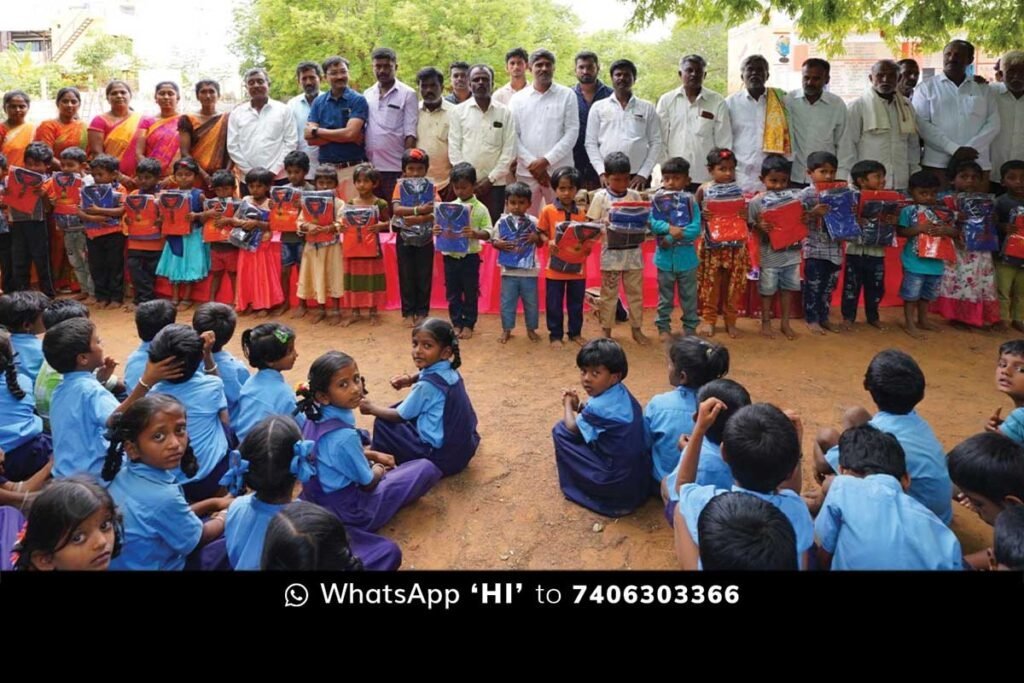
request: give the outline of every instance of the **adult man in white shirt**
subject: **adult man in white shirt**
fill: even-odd
[[[532,85],[518,92],[509,103],[518,136],[516,178],[531,187],[533,195],[531,213],[536,217],[545,203],[553,202],[554,192],[550,185],[550,173],[559,167],[573,165],[572,151],[578,135],[579,123],[576,93],[567,87],[554,83],[555,55],[546,49],[539,49],[530,54],[530,64],[534,79]]]
[[[492,97],[493,101],[507,107],[512,97],[528,85],[526,77],[529,55],[522,47],[517,47],[506,53],[505,58],[506,71],[510,79],[509,83],[494,91]]]
[[[309,116],[312,103],[320,93],[320,86],[322,74],[320,65],[310,61],[303,61],[296,68],[296,77],[299,85],[303,92],[290,99],[287,104],[293,115],[295,120],[297,135],[297,150],[306,153],[310,162],[310,169],[306,177],[309,181],[314,178],[315,170],[318,164],[318,148],[308,144],[304,137],[304,133]]]
[[[247,172],[256,167],[263,167],[273,172],[278,181],[285,179],[284,157],[296,148],[298,136],[294,118],[290,109],[283,103],[269,98],[270,79],[263,68],[254,68],[246,72],[244,79],[250,98],[249,102],[238,105],[229,115],[227,139],[228,154],[234,163],[236,176],[242,181]]]
[[[886,188],[907,190],[910,175],[920,170],[920,147],[915,114],[910,102],[898,92],[899,67],[895,61],[886,59],[876,62],[872,67],[869,77],[870,84],[865,94],[849,104],[846,131],[840,146],[840,166],[848,173],[857,161],[872,160],[884,164],[886,171]]]
[[[840,142],[847,127],[847,109],[843,99],[824,90],[830,79],[830,65],[825,59],[811,58],[805,61],[802,67],[802,89],[790,92],[786,100],[786,105],[792,137],[793,163],[791,175],[791,183],[804,185],[808,184],[806,161],[809,154],[816,152],[829,152],[838,157]],[[840,160],[837,176],[845,177],[849,170]]]
[[[471,163],[477,171],[478,181],[475,189],[476,195],[488,208],[493,223],[503,214],[505,187],[511,179],[510,166],[516,157],[517,145],[515,124],[508,108],[494,101],[492,95],[494,72],[488,65],[476,64],[470,68],[469,80],[472,97],[455,108],[449,116],[449,159],[453,165],[463,162]]]
[[[417,138],[418,102],[414,89],[396,79],[397,55],[391,48],[376,48],[371,54],[372,66],[377,82],[363,92],[369,111],[369,120],[366,128],[365,145],[368,158],[381,175],[380,196],[391,197],[397,180],[401,173],[401,161],[404,150],[416,147]]]
[[[733,143],[732,149],[737,158],[736,181],[744,191],[751,192],[762,191],[764,187],[759,178],[763,160],[767,153],[781,153],[792,159],[792,147],[788,144],[790,137],[783,129],[786,125],[776,116],[771,118],[771,135],[765,135],[768,118],[769,98],[774,100],[772,106],[775,111],[784,110],[784,92],[776,89],[769,90],[766,85],[769,75],[768,61],[761,55],[750,55],[741,62],[741,77],[745,87],[726,99],[732,127]],[[696,164],[691,161],[691,168]]]
[[[665,150],[662,158],[681,157],[690,163],[691,192],[695,192],[698,185],[711,179],[706,167],[706,157],[712,148],[732,148],[733,144],[730,114],[724,97],[718,93],[703,87],[707,62],[700,54],[685,55],[680,61],[678,73],[681,81],[681,86],[661,96],[656,108],[661,124],[662,138]]]
[[[914,91],[913,102],[918,118],[918,125],[924,144],[923,167],[933,172],[945,183],[950,160],[975,160],[985,173],[985,181],[991,168],[990,145],[1001,128],[994,95],[989,86],[977,83],[966,74],[967,67],[974,61],[974,46],[965,40],[953,40],[943,49],[943,72],[924,81]]]
[[[1004,81],[993,87],[997,107],[1000,119],[1000,129],[991,146],[992,173],[991,178],[994,183],[1001,183],[1001,165],[1007,161],[1024,159],[1024,52],[1016,50],[1007,53],[1000,60]]]
[[[443,73],[434,67],[423,67],[417,74],[417,83],[421,99],[417,125],[417,144],[429,155],[429,164],[427,175],[433,183],[442,201],[453,201],[454,194],[449,187],[449,177],[452,167],[449,156],[448,142],[450,119],[450,113],[456,106],[442,96],[443,90]]]
[[[629,60],[619,59],[612,64],[609,71],[613,86],[613,96],[596,102],[591,108],[588,117],[586,140],[586,152],[604,187],[604,157],[613,152],[622,152],[629,157],[632,176],[630,184],[631,189],[642,190],[649,186],[651,172],[662,153],[661,124],[652,102],[636,98],[633,94],[633,85],[638,74],[635,64]]]

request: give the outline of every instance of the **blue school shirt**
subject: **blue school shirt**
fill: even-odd
[[[420,371],[420,380],[414,384],[410,393],[397,407],[398,414],[406,421],[417,419],[416,428],[421,440],[435,448],[441,448],[444,440],[443,418],[445,403],[444,394],[436,387],[421,378],[426,374],[437,374],[450,385],[456,384],[460,378],[458,372],[452,369],[450,361],[442,360]]]
[[[89,473],[99,479],[109,443],[105,437],[107,421],[119,404],[116,398],[98,382],[90,371],[74,371],[64,375],[63,382],[55,389],[51,403],[50,419],[54,453],[53,478],[61,478],[81,473]]]
[[[19,372],[17,376],[18,385],[25,394],[23,398],[19,400],[10,392],[5,382],[0,381],[0,449],[8,452],[26,443],[43,432],[42,419],[35,412],[35,402],[32,384],[28,376]]]
[[[917,255],[917,236],[907,239],[901,254],[901,260],[904,270],[911,273],[922,275],[944,275],[945,263],[942,259],[932,258],[922,258]],[[899,226],[904,227],[911,227],[917,224],[918,218],[918,208],[916,204],[902,208],[899,218]]]
[[[896,437],[905,452],[907,469],[911,482],[908,493],[937,515],[947,526],[952,520],[952,483],[949,476],[945,452],[929,424],[914,411],[902,416],[880,411],[870,419],[869,424]],[[835,471],[839,473],[839,447],[834,445],[826,454],[825,458]]]
[[[42,350],[42,340],[34,334],[26,333],[11,333],[10,340],[12,345],[17,354],[15,361],[20,373],[28,376],[33,384],[45,359]]]
[[[833,555],[831,569],[836,570],[961,570],[963,566],[961,546],[953,532],[926,507],[902,491],[901,482],[891,475],[876,474],[861,478],[841,474],[833,481],[815,522],[815,531],[822,548]]]
[[[327,493],[343,489],[354,483],[363,486],[372,482],[373,473],[365,454],[362,442],[357,431],[353,429],[336,429],[324,435],[316,443],[317,475],[323,491]],[[351,425],[355,425],[355,417],[353,411],[329,405],[323,408],[323,420],[336,419]]]
[[[129,355],[125,362],[124,377],[125,386],[128,393],[132,392],[138,383],[142,376],[149,358],[148,352],[151,342],[141,342],[138,348]]]
[[[184,383],[176,383],[161,381],[153,387],[152,393],[161,393],[170,395],[178,399],[186,408],[187,428],[190,444],[198,461],[199,468],[196,474],[190,479],[181,474],[180,481],[200,481],[209,475],[228,452],[228,442],[226,432],[220,418],[220,410],[227,410],[227,403],[221,378],[198,371]]]
[[[795,530],[798,566],[802,567],[803,554],[813,545],[814,535],[814,524],[806,504],[800,495],[789,489],[782,489],[775,493],[766,494],[745,489],[735,484],[729,490],[712,486],[703,486],[691,483],[680,487],[677,511],[685,518],[688,531],[695,544],[699,546],[698,529],[698,521],[701,511],[713,497],[730,491],[750,494],[768,502],[775,506],[787,517]]]
[[[702,441],[695,484],[699,486],[711,485],[723,489],[730,489],[735,482],[731,469],[724,461],[721,456],[721,445],[714,443],[705,437]],[[675,484],[681,464],[681,456],[675,467],[665,478],[670,501],[678,501],[679,493],[676,489]]]
[[[674,273],[691,271],[697,267],[699,262],[694,241],[699,237],[701,229],[701,214],[697,202],[691,198],[692,220],[685,226],[676,226],[683,229],[683,237],[681,242],[677,243],[675,239],[669,235],[670,222],[654,219],[650,219],[651,231],[656,237],[657,245],[654,257],[654,264],[658,270]]]
[[[177,481],[173,471],[157,469],[143,463],[126,461],[108,489],[124,518],[124,542],[120,556],[111,561],[111,570],[183,570],[187,556],[196,548],[202,536],[203,524],[191,510]]]
[[[591,397],[586,404],[587,411],[580,414],[577,419],[577,426],[584,441],[589,444],[597,440],[606,429],[593,425],[587,420],[587,412],[609,421],[625,424],[632,422],[634,416],[630,394],[623,383],[619,382],[615,384],[601,394]]]
[[[296,394],[285,380],[281,372],[267,368],[260,370],[247,381],[241,388],[236,414],[233,419],[232,426],[237,436],[241,440],[263,419],[272,415],[286,415],[294,418],[300,427],[305,423],[305,416],[300,414],[292,416],[296,406]]]
[[[233,569],[237,571],[260,569],[262,553],[267,529],[271,520],[287,504],[272,504],[258,500],[254,493],[235,499],[228,508],[225,524],[225,539],[229,561]]]
[[[653,477],[660,483],[668,473],[678,466],[681,454],[678,448],[679,436],[693,432],[693,415],[697,412],[698,404],[695,391],[688,387],[680,386],[672,390],[652,397],[644,410],[644,423],[646,438],[652,445]]]
[[[1017,408],[1008,414],[1004,421],[999,427],[999,431],[1006,436],[1018,443],[1024,445],[1024,408]]]
[[[242,386],[250,379],[249,369],[229,352],[225,350],[213,353],[213,358],[218,367],[218,372],[223,384],[228,406],[229,413],[233,420],[236,413]]]

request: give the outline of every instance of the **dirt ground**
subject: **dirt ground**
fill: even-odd
[[[381,532],[397,541],[404,551],[404,569],[665,569],[674,568],[671,531],[664,521],[660,501],[652,500],[636,513],[618,520],[604,518],[565,500],[558,487],[550,430],[561,414],[560,390],[578,385],[574,345],[556,349],[527,341],[520,316],[516,334],[505,347],[495,343],[501,328],[497,315],[482,315],[475,338],[463,344],[461,370],[479,419],[481,447],[465,472],[443,481],[423,499],[400,512]],[[1009,335],[944,329],[923,342],[914,341],[895,326],[899,309],[882,309],[883,321],[893,327],[883,334],[860,323],[852,334],[812,336],[800,320],[795,323],[800,338],[767,340],[757,334],[758,322],[741,318],[742,337],[731,341],[721,331],[718,338],[728,345],[733,363],[729,377],[745,385],[754,399],[799,411],[805,423],[804,454],[805,487],[813,486],[810,457],[811,438],[820,426],[837,425],[843,410],[856,404],[874,409],[861,385],[868,362],[875,352],[890,346],[911,353],[921,365],[928,381],[926,397],[919,408],[947,449],[978,430],[998,405],[1008,412],[1010,404],[993,386],[998,345]],[[386,312],[379,328],[363,322],[344,329],[282,318],[296,328],[299,360],[286,379],[294,383],[304,381],[307,368],[319,354],[334,348],[354,356],[375,400],[393,402],[403,397],[386,382],[390,376],[412,370],[409,336],[397,312]],[[666,357],[661,346],[640,347],[629,338],[629,328],[620,324],[614,333],[626,349],[630,366],[626,385],[643,405],[656,394],[668,390]],[[93,312],[108,354],[122,362],[138,342],[130,314],[118,311]],[[991,529],[972,512],[955,505],[954,529],[967,553],[991,544]],[[238,341],[242,330],[255,322],[242,317],[229,349],[242,358]],[[600,331],[589,315],[583,333],[590,338]],[[645,331],[653,335],[653,311],[646,311]],[[372,420],[359,415],[360,427],[372,428]],[[179,322],[191,322],[191,312],[179,314]]]

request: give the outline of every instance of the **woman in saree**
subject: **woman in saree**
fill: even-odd
[[[110,110],[93,118],[88,128],[88,141],[90,157],[100,154],[109,154],[119,159],[120,182],[128,189],[135,188],[134,179],[137,157],[137,140],[153,122],[153,118],[134,111],[130,107],[132,92],[129,85],[121,80],[112,80],[107,85],[105,91]]]
[[[179,85],[170,81],[164,81],[157,84],[155,92],[155,100],[160,110],[160,114],[145,131],[137,135],[136,158],[154,158],[161,163],[161,180],[171,177],[173,162],[180,157],[178,126],[179,115],[177,111],[180,94]]]
[[[29,144],[33,141],[34,125],[26,121],[31,99],[23,90],[13,90],[5,93],[2,100],[5,119],[0,125],[0,152],[6,157],[9,167],[17,166],[24,167],[24,153]]]
[[[210,178],[215,171],[229,168],[230,162],[227,152],[227,138],[228,118],[227,114],[217,112],[216,108],[220,93],[219,84],[212,80],[200,80],[195,86],[197,98],[202,106],[198,114],[183,114],[178,120],[178,128],[180,139],[180,152],[183,157],[190,156],[198,162],[203,188],[210,189]]]
[[[61,152],[68,148],[79,147],[88,152],[88,126],[79,119],[79,110],[81,102],[81,95],[77,88],[71,87],[64,87],[57,91],[56,100],[58,114],[57,118],[44,121],[36,128],[34,136],[35,141],[41,141],[50,146],[54,153],[53,170],[57,171],[61,168],[59,161]]]

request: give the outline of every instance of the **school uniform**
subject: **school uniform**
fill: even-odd
[[[804,553],[810,549],[814,540],[814,528],[811,516],[806,504],[800,495],[789,489],[782,489],[772,493],[763,493],[750,490],[735,484],[729,488],[720,488],[710,485],[686,484],[680,488],[677,512],[685,519],[688,531],[695,544],[699,546],[698,521],[701,512],[713,497],[730,491],[750,494],[770,503],[779,509],[792,524],[795,534],[798,566],[803,567],[802,560]]]
[[[374,426],[372,449],[393,455],[399,464],[422,458],[430,460],[447,476],[458,473],[466,467],[479,446],[480,437],[477,431],[477,417],[468,396],[463,379],[447,360],[442,360],[422,370],[408,397],[395,407],[404,422],[396,423],[376,418]]]
[[[222,380],[218,376],[208,375],[197,369],[196,373],[185,382],[177,383],[162,381],[154,386],[152,392],[167,394],[176,398],[186,407],[189,442],[198,462],[198,471],[191,478],[180,474],[179,480],[183,485],[184,492],[187,500],[194,502],[214,496],[220,488],[219,481],[227,470],[228,437],[219,413],[228,410]]]
[[[112,560],[110,568],[114,570],[183,570],[187,557],[197,546],[202,536],[203,525],[199,518],[191,511],[173,471],[157,469],[140,462],[125,462],[108,489],[124,519],[124,544],[120,555]]]
[[[229,563],[234,570],[239,571],[260,569],[266,531],[272,518],[288,504],[272,504],[259,500],[253,492],[233,501],[228,509],[225,524],[225,538]]]
[[[306,422],[303,428],[303,438],[314,441],[317,467],[317,475],[304,484],[300,498],[321,505],[339,517],[346,525],[374,531],[389,521],[399,509],[415,501],[432,488],[442,477],[442,471],[429,459],[418,459],[406,462],[387,472],[372,491],[362,489],[373,481],[372,469],[365,456],[362,436],[355,426],[353,411],[326,405],[320,420]]]
[[[0,449],[6,454],[4,463],[5,475],[13,481],[24,481],[42,468],[46,463],[52,450],[52,445],[49,435],[43,433],[43,421],[35,412],[35,403],[32,384],[26,374],[18,373],[17,378],[18,384],[25,396],[17,400],[7,387],[6,383],[0,382],[0,414],[3,418],[0,422]]]
[[[1016,408],[1009,414],[999,428],[1001,433],[1018,443],[1024,445],[1024,408]]]
[[[815,523],[815,532],[823,549],[833,554],[831,570],[963,570],[963,555],[960,544],[953,532],[930,510],[904,492],[898,479],[888,474],[874,474],[862,478],[845,475],[837,476],[831,485]]]
[[[34,334],[24,333],[11,333],[10,338],[11,344],[16,354],[15,363],[19,373],[27,376],[33,384],[45,359],[42,350],[42,340]]]
[[[292,416],[301,427],[305,420],[305,416],[301,414],[293,415],[296,408],[296,398],[295,393],[278,370],[265,368],[260,370],[243,385],[239,394],[239,400],[236,414],[233,418],[232,428],[240,441],[262,420],[272,415]]]
[[[652,470],[655,481],[661,482],[669,472],[678,467],[681,455],[678,445],[679,436],[693,432],[693,417],[699,407],[694,389],[679,385],[674,390],[653,396],[644,410],[644,421],[645,437],[651,445],[652,463]]]
[[[250,376],[248,368],[228,351],[222,350],[213,353],[213,358],[218,367],[218,373],[223,383],[224,390],[227,400],[229,414],[233,420],[237,411],[242,386],[249,380]]]
[[[929,424],[914,411],[901,415],[879,411],[870,419],[869,424],[896,437],[905,453],[907,470],[911,480],[908,494],[923,504],[948,525],[952,520],[952,483],[948,473],[945,451]],[[834,471],[839,472],[839,446],[834,446],[825,454],[825,458]]]
[[[99,383],[91,372],[73,371],[64,375],[63,381],[54,391],[51,406],[51,429],[53,437],[54,460],[53,477],[57,479],[83,473],[99,478],[109,443],[105,437],[109,417],[119,405],[117,399]]]
[[[724,461],[721,456],[721,445],[704,438],[702,442],[695,483],[699,486],[713,486],[720,489],[729,490],[735,483],[731,469]],[[682,461],[680,457],[674,469],[668,473],[663,480],[668,494],[668,500],[665,507],[665,516],[670,526],[674,526],[673,512],[678,504],[681,487],[677,489],[675,485],[678,479],[679,470]]]
[[[126,392],[131,393],[137,385],[139,381],[144,373],[146,365],[149,359],[149,348],[152,341],[143,341],[128,357],[125,362],[124,377]]]
[[[560,486],[566,498],[605,516],[618,517],[629,514],[641,505],[654,489],[650,480],[651,460],[645,441],[643,417],[639,404],[623,384],[617,383],[601,394],[590,399],[577,419],[579,434],[572,434],[560,419],[552,431]]]

